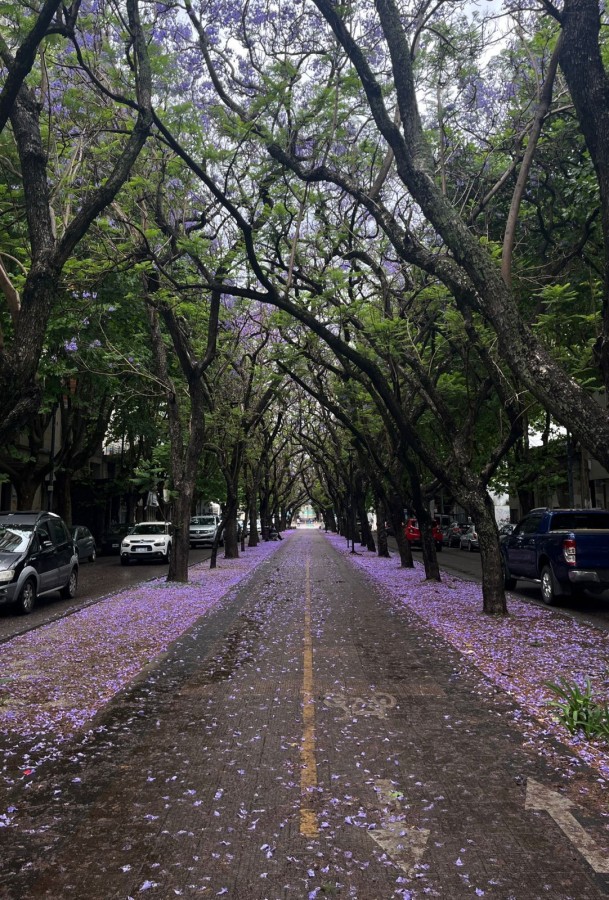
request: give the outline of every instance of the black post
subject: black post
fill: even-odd
[[[351,542],[351,553],[355,553],[354,541],[355,531],[355,507],[354,502],[353,479],[353,465],[352,452],[349,450],[349,473],[350,495],[350,520]]]

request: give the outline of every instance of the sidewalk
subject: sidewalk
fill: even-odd
[[[424,897],[580,900],[609,896],[609,838],[605,802],[607,759],[602,747],[588,749],[560,742],[565,736],[545,716],[544,698],[535,687],[530,700],[530,660],[542,681],[571,633],[591,675],[607,678],[606,636],[545,610],[513,609],[508,623],[489,622],[480,613],[474,585],[454,581],[440,586],[422,583],[422,570],[399,571],[397,560],[379,560],[372,554],[349,555],[345,540],[302,529],[283,541],[241,586],[213,605],[132,684],[99,711],[83,742],[77,733],[25,781],[7,786],[14,808],[2,836],[0,898],[33,898],[224,897],[242,900],[339,897],[372,900]],[[520,647],[509,646],[516,629]]]

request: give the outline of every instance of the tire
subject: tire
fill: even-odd
[[[436,545],[436,552],[442,552],[443,548],[443,544],[441,542],[437,542]]]
[[[89,563],[91,563],[95,562],[96,558],[96,550],[94,549],[90,555],[88,559]]]
[[[60,592],[63,599],[72,599],[76,596],[78,580],[78,572],[75,567],[71,572],[68,580]]]
[[[129,565],[129,558],[125,556],[121,556],[120,561],[120,562],[122,566],[126,566]]]
[[[169,544],[167,548],[167,552],[163,555],[162,560],[163,563],[168,564],[170,559],[171,549],[171,544]]]
[[[35,604],[36,598],[36,584],[32,578],[28,578],[25,582],[22,588],[16,603],[19,613],[23,615],[27,615],[31,613]]]
[[[552,571],[549,565],[543,565],[541,572],[541,597],[544,604],[550,606],[556,603],[557,596],[554,587],[554,580]]]

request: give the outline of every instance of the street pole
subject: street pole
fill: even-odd
[[[351,553],[355,553],[354,541],[355,529],[355,510],[354,501],[353,478],[353,464],[352,453],[350,450],[349,455],[349,472],[350,494],[350,502],[351,522],[350,526],[351,536]]]

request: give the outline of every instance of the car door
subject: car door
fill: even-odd
[[[512,574],[533,578],[537,576],[536,541],[536,535],[542,518],[542,514],[531,514],[523,519],[516,527],[505,543],[508,566]]]
[[[37,572],[39,581],[38,594],[55,589],[58,581],[58,572],[55,546],[51,536],[47,522],[42,522],[37,525],[32,545],[29,563]]]
[[[74,552],[74,547],[72,539],[65,525],[61,519],[53,518],[48,521],[49,528],[55,551],[57,569],[55,586],[59,588],[64,586],[68,582],[72,568]]]

